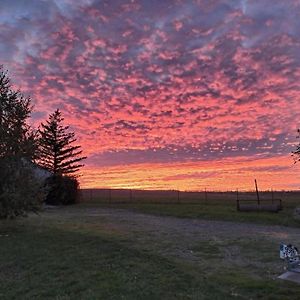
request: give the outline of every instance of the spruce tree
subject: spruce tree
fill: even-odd
[[[79,163],[87,157],[81,156],[82,153],[81,146],[72,144],[76,142],[75,133],[68,131],[69,127],[62,124],[64,119],[58,108],[54,113],[49,115],[49,118],[46,122],[46,124],[41,123],[41,127],[39,130],[40,137],[39,148],[40,154],[39,165],[51,172],[55,176],[63,176],[76,177],[78,171],[84,165]]]

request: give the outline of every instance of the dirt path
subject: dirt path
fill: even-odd
[[[290,243],[300,246],[300,229],[282,226],[260,225],[245,223],[238,223],[223,221],[218,221],[178,218],[166,216],[162,216],[140,213],[124,209],[98,208],[77,208],[75,207],[50,210],[45,214],[49,217],[62,216],[66,219],[76,220],[79,222],[100,230],[104,228],[134,242],[136,247],[140,247],[144,249],[151,249],[162,254],[166,254],[195,261],[199,260],[199,255],[195,252],[195,248],[200,245],[208,251],[216,251],[220,248],[224,251],[228,251],[228,256],[236,256],[240,251],[235,245],[243,246],[249,241],[258,244],[258,248],[267,242],[272,243],[272,249],[267,248],[267,251],[272,251],[278,253],[279,242]]]
[[[204,220],[185,218],[179,218],[168,216],[161,216],[136,212],[134,211],[123,209],[101,208],[81,208],[80,210],[74,209],[71,210],[62,208],[54,211],[66,216],[73,217],[100,219],[119,227],[131,230],[138,229],[144,232],[158,232],[169,235],[170,234],[175,234],[180,236],[195,235],[203,238],[215,235],[225,237],[238,237],[243,236],[256,237],[258,236],[283,240],[298,240],[300,237],[300,229],[298,228],[288,227],[276,225],[259,225],[251,223],[239,223],[226,221]]]

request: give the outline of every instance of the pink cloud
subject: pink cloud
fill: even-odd
[[[91,157],[105,155],[111,151],[122,153],[138,150],[149,155],[148,162],[152,166],[152,150],[163,149],[170,157],[170,161],[183,164],[176,178],[184,179],[195,173],[183,173],[186,161],[197,162],[205,158],[209,161],[214,160],[216,156],[225,159],[244,154],[257,159],[259,155],[270,156],[276,165],[276,156],[290,155],[299,117],[300,62],[298,53],[300,34],[297,15],[299,8],[294,0],[290,4],[277,1],[268,6],[266,2],[248,3],[216,0],[209,3],[201,1],[175,3],[171,6],[164,3],[140,1],[108,6],[101,2],[85,2],[70,7],[68,2],[62,1],[59,7],[45,2],[36,7],[32,5],[25,7],[16,1],[0,5],[0,33],[0,53],[17,86],[32,97],[36,109],[35,120],[36,125],[57,107],[65,113],[65,121],[76,132],[85,153]],[[103,165],[95,160],[88,163],[91,170],[100,170]],[[141,164],[148,163],[144,157]],[[163,167],[156,168],[167,173]],[[25,21],[30,17],[31,22]]]

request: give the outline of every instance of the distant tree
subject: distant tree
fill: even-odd
[[[46,122],[46,124],[41,123],[41,129],[39,129],[40,138],[39,141],[39,150],[40,156],[39,161],[39,165],[51,172],[54,175],[67,176],[76,177],[78,171],[84,165],[79,163],[86,158],[86,157],[80,155],[82,154],[81,146],[72,144],[77,141],[76,140],[74,132],[68,132],[69,126],[63,126],[62,123],[64,119],[60,111],[57,109],[54,113],[49,115],[49,118]]]
[[[61,114],[61,113],[58,109],[52,114],[51,114],[45,124],[41,124],[41,128],[39,131],[40,136],[39,149],[40,154],[39,165],[51,172],[53,175],[46,180],[46,185],[48,192],[46,199],[46,203],[51,205],[66,204],[72,204],[77,201],[78,189],[77,173],[84,164],[79,163],[86,158],[82,154],[81,146],[73,144],[76,142],[75,133],[68,131],[69,127],[61,125],[64,119]]]
[[[32,163],[36,157],[37,151],[36,135],[27,122],[32,110],[30,98],[24,97],[21,92],[12,88],[8,74],[0,66],[0,218],[11,218],[19,215],[23,215],[29,211],[36,211],[41,203],[42,199],[42,191],[40,183],[33,170]]]
[[[292,156],[293,156],[295,164],[298,161],[300,161],[300,143],[296,146],[296,150],[292,152]],[[300,138],[300,129],[297,130],[298,134],[297,138]]]

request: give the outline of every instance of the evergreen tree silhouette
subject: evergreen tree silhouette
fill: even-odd
[[[77,177],[76,173],[85,165],[79,163],[87,157],[81,155],[82,153],[81,146],[72,144],[77,141],[76,140],[74,132],[68,132],[69,126],[63,126],[63,118],[61,113],[58,108],[54,113],[49,115],[49,118],[46,122],[46,124],[41,123],[41,127],[39,130],[40,137],[39,144],[40,157],[39,161],[39,165],[49,171],[54,175]]]

